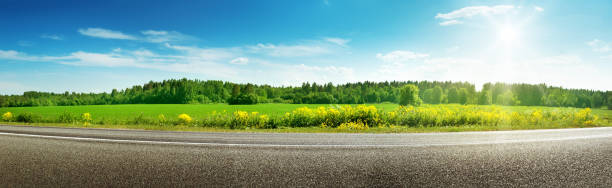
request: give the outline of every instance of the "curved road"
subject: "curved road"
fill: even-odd
[[[607,187],[612,185],[612,128],[597,128],[515,131],[448,133],[392,134],[299,134],[277,133],[205,133],[37,127],[1,125],[0,130],[0,187],[45,186],[78,187],[105,186],[119,187],[230,186],[234,187],[257,186],[313,186],[320,187],[389,186],[434,187],[445,186],[473,187],[492,186]]]

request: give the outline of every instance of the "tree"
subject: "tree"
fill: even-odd
[[[612,110],[612,91],[608,91],[607,94],[608,98],[607,96],[607,100],[606,103],[607,101],[607,106],[608,110]]]
[[[596,94],[592,95],[591,103],[591,107],[594,108],[601,108],[601,107],[603,104],[603,97],[598,93],[594,93]]]
[[[236,85],[238,84],[234,85],[233,84],[232,95],[233,97],[238,96],[240,93],[240,85]]]
[[[460,90],[459,88],[458,95],[458,102],[461,104],[467,104],[469,96],[469,93],[467,89],[465,88],[461,88]]]
[[[422,96],[423,102],[430,104],[434,104],[433,93],[433,89],[431,88],[424,90]]]
[[[433,88],[431,99],[432,99],[432,104],[440,104],[442,102],[443,96],[443,91],[441,87],[439,86],[437,86]]]
[[[448,90],[447,99],[448,99],[448,103],[459,103],[459,99],[458,92],[457,88],[453,87]]]
[[[228,104],[232,105],[243,104],[257,104],[258,100],[257,101],[257,96],[253,94],[240,94],[240,95],[233,97],[232,97],[228,100]]]
[[[415,87],[417,86],[410,84],[406,84],[408,85],[403,86],[401,90],[400,105],[404,106],[407,105],[419,106],[422,102],[418,95],[419,91],[418,87]]]
[[[481,92],[478,98],[478,104],[483,105],[490,105],[492,100],[492,98],[489,91],[485,90]]]
[[[499,94],[496,98],[495,104],[504,105],[519,105],[520,103],[520,102],[514,95],[511,90],[508,90],[502,94]]]

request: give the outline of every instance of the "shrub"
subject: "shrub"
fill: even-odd
[[[419,91],[418,87],[409,83],[401,88],[401,94],[399,104],[403,106],[408,105],[419,106],[422,102],[418,95]]]
[[[25,112],[18,115],[17,114],[16,121],[21,122],[30,123],[38,121],[40,118],[40,117],[33,114],[29,112]]]
[[[83,124],[87,126],[88,124],[89,126],[92,120],[91,115],[91,114],[87,112],[85,114],[84,112],[81,116],[81,120],[83,121]]]
[[[249,116],[248,112],[242,111],[236,111],[232,114],[234,114],[232,124],[231,122],[230,128],[234,129],[237,128],[243,128],[248,127],[249,120]]]
[[[188,115],[183,113],[184,114],[180,114],[178,117],[179,121],[179,125],[180,124],[186,125],[192,122],[192,118]]]
[[[229,99],[228,100],[228,104],[233,105],[247,104],[248,105],[253,104],[257,104],[258,103],[257,96],[254,94],[238,94],[240,95],[233,96]]]
[[[231,122],[232,124],[233,118],[233,117],[224,110],[224,111],[220,113],[216,111],[211,112],[209,115],[205,116],[205,117],[202,121],[202,126],[213,127],[232,127]]]
[[[154,121],[153,121],[149,119],[145,118],[143,113],[141,113],[133,119],[130,123],[135,124],[154,124]]]
[[[356,122],[349,122],[340,124],[337,128],[337,129],[346,130],[364,130],[369,128],[367,124],[360,121]]]
[[[57,121],[60,123],[73,123],[77,121],[77,117],[76,117],[70,113],[66,111],[65,111],[61,114],[60,114]]]
[[[13,118],[13,114],[11,112],[7,112],[2,115],[2,120],[4,121],[8,121],[10,122]]]
[[[159,125],[165,125],[167,122],[167,120],[165,116],[166,115],[160,114],[158,116],[158,121]]]

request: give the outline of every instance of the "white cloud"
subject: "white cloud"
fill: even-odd
[[[131,52],[134,56],[140,56],[140,57],[144,56],[149,57],[154,56],[156,55],[152,52],[148,50],[144,49],[140,50],[136,50]],[[116,52],[120,52],[122,50],[119,50],[121,49],[117,50],[116,49],[112,51]]]
[[[168,33],[167,31],[159,30],[161,31],[151,30],[144,30],[146,31],[141,31],[142,34],[147,35],[167,35]]]
[[[241,53],[239,48],[200,48],[192,46],[188,46],[172,45],[166,42],[165,47],[176,50],[182,52],[190,58],[195,59],[200,59],[210,61],[227,60],[237,56]]]
[[[608,52],[612,51],[612,48],[610,44],[605,42],[598,39],[595,39],[586,43],[594,50],[592,51],[599,52]]]
[[[109,39],[135,40],[154,43],[162,43],[176,41],[191,40],[196,38],[176,31],[154,30],[147,30],[141,31],[142,36],[132,35],[126,34],[119,31],[115,31],[101,28],[88,28],[86,29],[79,29],[78,32],[84,35],[93,37]]]
[[[461,48],[458,46],[453,46],[446,49],[447,54],[448,53],[452,53],[457,51]]]
[[[475,6],[465,7],[445,14],[441,13],[438,13],[435,18],[448,19],[446,20],[461,18],[469,18],[474,16],[485,15],[490,15],[503,14],[508,13],[515,8],[513,5],[499,5],[495,6]]]
[[[429,57],[429,55],[428,54],[420,53],[416,53],[411,51],[406,51],[398,50],[385,54],[379,53],[375,56],[385,62],[398,63],[403,63],[411,60]]]
[[[137,40],[137,38],[133,36],[125,34],[119,31],[115,31],[101,28],[88,28],[86,29],[78,29],[78,32],[82,34],[87,36],[100,38],[111,39],[134,40]]]
[[[263,44],[260,43],[255,46],[249,46],[251,52],[256,53],[262,53],[270,56],[283,57],[292,57],[309,56],[313,56],[331,53],[330,49],[326,47],[317,45],[285,45]]]
[[[277,86],[298,86],[305,82],[327,83],[332,82],[336,84],[342,83],[353,82],[357,81],[353,68],[338,66],[315,66],[303,64],[291,65],[283,63],[274,63],[257,61],[259,65],[259,68],[252,71],[247,71],[243,72],[245,79],[238,80],[242,82],[253,82],[265,84],[271,84]],[[258,78],[257,80],[253,80],[252,78]]]
[[[63,40],[63,37],[56,35],[48,34],[44,34],[40,36],[42,38],[56,40]]]
[[[68,55],[69,60],[60,61],[62,62],[60,63],[73,65],[92,66],[116,67],[138,67],[137,61],[132,58],[128,58],[118,55],[111,54],[93,53],[80,51],[72,53],[69,57]]]
[[[24,85],[20,83],[14,82],[4,82],[0,81],[0,88],[2,88],[1,94],[16,94],[20,95],[21,94],[25,91],[29,91],[36,90],[35,88]]]
[[[543,8],[538,6],[534,6],[534,10],[538,11],[536,12],[541,12],[545,10]]]
[[[329,37],[327,38],[323,38],[328,42],[333,43],[340,46],[346,47],[348,42],[352,41],[349,39],[337,38]]]
[[[438,13],[434,18],[446,20],[446,21],[439,22],[441,26],[445,26],[459,24],[464,23],[458,19],[471,18],[477,16],[482,16],[497,15],[509,13],[516,8],[512,5],[498,5],[496,6],[474,6],[466,7],[446,13]]]
[[[480,58],[434,57],[430,57],[414,60],[409,63],[390,63],[381,64],[378,70],[374,71],[370,77],[375,78],[379,81],[390,80],[408,80],[467,81],[474,84],[478,87],[487,82],[526,83],[534,84],[545,83],[549,85],[561,86],[569,88],[578,88],[605,89],[606,81],[612,79],[612,76],[604,69],[598,68],[596,65],[585,63],[581,57],[573,54],[563,54],[559,55],[532,58],[516,59],[503,62],[498,62],[493,59]],[[584,76],[584,73],[589,73],[589,76]]]
[[[462,21],[454,20],[447,20],[449,21],[444,21],[439,23],[439,25],[444,26],[454,25],[456,24],[460,24],[464,23]]]
[[[552,56],[540,58],[534,60],[533,59],[531,63],[541,64],[554,65],[561,65],[565,66],[570,65],[575,65],[580,64],[584,61],[578,56],[574,55],[570,55],[564,54],[565,55]]]
[[[5,59],[12,59],[16,60],[22,58],[19,56],[21,56],[19,52],[12,50],[4,51],[6,50],[0,50],[0,58]]]
[[[246,65],[249,61],[249,59],[244,57],[239,57],[234,59],[233,59],[229,62],[232,64],[242,65]]]
[[[147,30],[145,31],[141,31],[142,34],[145,35],[144,40],[149,42],[158,43],[177,41],[189,40],[194,39],[194,37],[180,33],[180,32],[173,31],[155,30]]]

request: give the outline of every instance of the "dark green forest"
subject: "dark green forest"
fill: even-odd
[[[72,92],[56,93],[29,91],[19,95],[0,95],[0,107],[43,106],[54,106],[118,104],[195,104],[218,103],[241,104],[272,103],[319,104],[352,104],[388,102],[395,103],[400,103],[401,87],[408,84],[416,85],[419,90],[418,96],[424,103],[433,104],[455,103],[464,104],[486,104],[509,105],[566,107],[584,107],[599,108],[603,106],[612,106],[612,92],[581,89],[567,89],[539,84],[523,84],[489,83],[484,84],[481,91],[476,91],[475,85],[467,82],[411,81],[360,82],[335,85],[331,83],[303,83],[301,87],[275,87],[268,85],[242,84],[212,80],[207,81],[183,79],[172,79],[159,82],[151,81],[143,85],[138,85],[121,90],[114,89],[109,93],[78,93]]]

